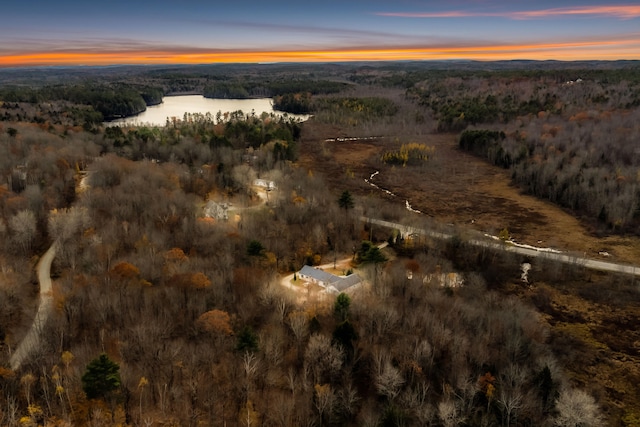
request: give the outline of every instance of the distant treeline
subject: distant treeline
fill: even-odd
[[[274,101],[274,109],[295,114],[303,114],[312,112],[311,95],[322,95],[339,93],[349,88],[349,84],[340,82],[321,80],[294,80],[290,81],[258,82],[254,81],[220,81],[207,85],[204,90],[204,96],[208,98],[228,98],[241,99],[255,97],[272,97]]]
[[[616,84],[622,82],[640,83],[640,77],[637,66],[617,67],[606,68],[572,67],[567,65],[546,69],[533,66],[529,68],[522,68],[516,67],[500,69],[491,69],[491,62],[484,65],[490,69],[481,69],[475,68],[465,69],[461,67],[438,69],[400,69],[395,72],[383,73],[353,73],[349,79],[357,83],[374,84],[390,87],[396,87],[411,88],[424,81],[436,81],[451,78],[469,79],[473,78],[504,79],[538,79],[549,80],[559,83],[574,80],[578,76],[583,79],[597,81],[603,84]],[[541,62],[533,62],[539,66]]]
[[[439,131],[461,131],[470,125],[493,123],[507,123],[519,117],[542,112],[553,115],[565,113],[576,108],[616,108],[631,109],[640,106],[640,76],[637,66],[611,69],[596,69],[567,67],[544,69],[537,63],[529,70],[516,68],[510,69],[466,69],[462,67],[454,69],[420,69],[416,67],[389,73],[355,73],[348,78],[359,84],[378,85],[405,89],[407,96],[422,106],[429,107],[437,120]]]
[[[313,97],[308,93],[291,93],[274,97],[273,104],[275,109],[295,114],[314,114],[317,120],[328,123],[354,124],[360,122],[379,119],[383,117],[390,117],[395,115],[399,108],[394,101],[386,98],[373,96],[365,97],[343,97],[339,96],[319,97]]]
[[[67,85],[45,86],[40,88],[20,87],[16,86],[12,87],[0,88],[0,100],[7,102],[19,102],[38,103],[64,100],[76,104],[89,105],[102,116],[94,116],[90,119],[96,122],[134,115],[144,111],[148,105],[154,105],[162,102],[163,90],[156,87],[121,84],[105,85],[82,84],[78,85]]]
[[[313,95],[337,93],[349,87],[349,84],[339,82],[323,80],[303,80],[281,81],[258,81],[248,80],[246,81],[216,81],[205,86],[204,92],[204,96],[210,98],[233,98],[240,99],[260,96],[269,97],[301,93],[308,93]]]

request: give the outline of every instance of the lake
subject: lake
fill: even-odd
[[[241,110],[246,114],[255,113],[258,117],[264,112],[273,113],[279,116],[286,114],[289,117],[293,117],[302,120],[308,119],[309,115],[299,115],[284,113],[273,109],[271,98],[241,99],[228,99],[206,98],[200,95],[182,95],[180,96],[165,96],[161,104],[147,107],[146,111],[134,116],[119,119],[105,123],[105,125],[138,125],[165,126],[167,118],[176,117],[182,119],[185,113],[198,113],[205,114],[209,111],[215,120],[216,113],[220,111],[223,113]]]

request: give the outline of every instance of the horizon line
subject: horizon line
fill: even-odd
[[[508,44],[461,45],[453,46],[420,46],[354,47],[301,50],[248,50],[166,49],[131,50],[80,52],[76,51],[7,53],[0,56],[0,68],[21,68],[39,66],[93,66],[138,65],[206,64],[219,63],[283,63],[370,62],[448,60],[461,60],[490,61],[523,59],[532,60],[584,61],[593,60],[640,60],[640,37],[632,37],[609,40]]]
[[[518,57],[507,59],[473,59],[461,57],[460,58],[416,59],[371,59],[295,61],[296,60],[270,61],[259,61],[253,62],[249,61],[227,62],[168,62],[164,63],[158,62],[141,63],[135,62],[128,63],[90,64],[56,64],[30,65],[9,65],[5,66],[0,63],[0,70],[25,69],[66,68],[99,68],[122,67],[141,67],[174,66],[178,67],[191,66],[234,65],[258,65],[269,66],[273,65],[316,64],[373,63],[427,62],[437,63],[454,62],[494,63],[507,62],[537,62],[542,63],[547,62],[570,63],[593,62],[613,63],[616,62],[640,62],[640,58],[600,59],[557,59],[553,58],[537,59],[525,57]]]

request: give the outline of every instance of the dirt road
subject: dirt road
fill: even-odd
[[[51,266],[56,252],[56,243],[54,243],[40,260],[37,266],[37,271],[40,288],[40,300],[38,309],[32,325],[29,331],[10,358],[10,365],[12,370],[17,370],[28,355],[31,352],[39,347],[43,328],[49,317],[53,307],[52,283],[50,275]]]

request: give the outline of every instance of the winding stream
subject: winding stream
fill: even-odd
[[[389,190],[385,189],[374,183],[372,181],[375,176],[379,174],[379,171],[376,171],[372,174],[371,174],[369,178],[365,178],[364,181],[371,186],[379,190],[384,192],[389,195],[395,197],[400,197],[395,194]],[[408,200],[405,200],[405,208],[411,212],[417,213],[419,214],[423,214],[423,212],[413,208]]]
[[[559,254],[563,252],[556,249],[540,247],[519,243],[512,239],[509,239],[507,242],[511,245],[520,248],[525,249],[529,249],[541,252],[545,252]],[[372,182],[375,176],[379,175],[380,171],[376,171],[370,175],[368,179],[366,177],[364,180],[367,184],[393,197],[400,197],[389,190],[382,187]],[[424,213],[412,207],[409,201],[405,199],[405,208],[409,211],[414,213],[423,214]],[[494,240],[501,240],[498,236],[490,235],[485,233],[484,236]]]

